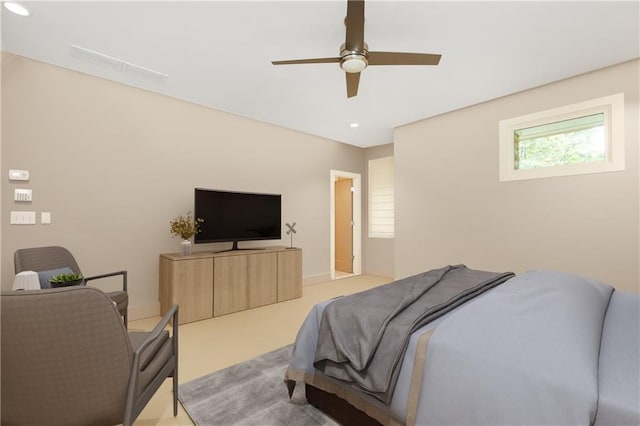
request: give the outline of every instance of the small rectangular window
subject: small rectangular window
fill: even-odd
[[[393,157],[385,157],[372,160],[368,162],[369,192],[368,196],[369,214],[369,238],[394,238],[394,166]]]
[[[501,121],[500,126],[500,181],[624,170],[623,108],[624,104],[623,95],[619,94],[582,103]]]
[[[591,115],[517,130],[514,133],[514,168],[518,170],[599,161],[605,161],[607,153],[606,140],[604,133],[604,113]]]

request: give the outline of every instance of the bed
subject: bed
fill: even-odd
[[[395,309],[390,316],[384,301],[392,299],[386,291],[413,279],[419,282],[403,289],[422,286],[425,274],[436,273],[436,286],[432,281],[426,294],[443,285],[437,276],[469,271],[463,264],[420,274],[365,292],[320,303],[313,307],[299,331],[285,379],[290,391],[297,385],[305,384],[308,401],[346,425],[469,425],[480,424],[503,425],[524,424],[547,425],[640,425],[640,295],[615,291],[613,287],[589,278],[552,271],[531,271],[516,276],[506,273],[480,276],[484,288],[479,292],[475,283],[462,291],[469,297],[459,298],[444,291],[445,303],[427,306],[428,318],[406,321],[415,325],[406,336],[401,336],[402,327],[390,325],[389,318],[406,309]],[[372,385],[367,368],[376,364],[375,353],[369,359],[369,346],[386,358],[394,372],[383,372],[382,376],[394,378],[388,390]],[[380,319],[399,338],[395,342],[380,337]],[[384,349],[390,346],[402,348],[400,359],[388,361],[395,356]],[[338,328],[341,320],[343,330],[327,336],[327,329]],[[362,310],[351,307],[357,304],[370,305]],[[344,313],[331,319],[331,311]],[[424,303],[420,295],[414,303]],[[379,337],[361,337],[362,333]]]

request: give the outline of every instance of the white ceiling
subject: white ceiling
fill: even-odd
[[[337,56],[345,35],[346,1],[128,1],[23,2],[32,14],[25,18],[2,10],[2,50],[186,100],[206,106],[361,147],[392,143],[394,127],[522,90],[640,57],[639,1],[500,2],[420,1],[366,1],[365,39],[371,50],[443,54],[438,67],[410,66],[371,66],[362,72],[358,96],[347,100],[344,73],[337,64],[272,66],[271,60],[310,58]],[[72,56],[70,45],[79,46],[169,75],[164,82],[152,81]],[[351,129],[351,122],[359,122],[360,128]]]

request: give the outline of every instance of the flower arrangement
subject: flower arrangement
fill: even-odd
[[[173,219],[170,223],[170,231],[173,237],[178,236],[184,240],[189,240],[196,234],[200,232],[199,224],[204,222],[204,220],[200,218],[196,218],[194,219],[191,212],[188,212],[186,216],[179,215]]]

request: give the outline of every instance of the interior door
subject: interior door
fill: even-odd
[[[335,182],[335,269],[344,272],[353,273],[353,198],[352,187],[353,183],[352,179],[346,179],[342,178]]]

